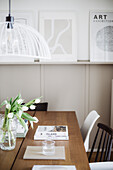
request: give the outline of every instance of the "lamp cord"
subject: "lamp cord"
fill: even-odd
[[[11,14],[11,0],[9,0],[9,17]]]

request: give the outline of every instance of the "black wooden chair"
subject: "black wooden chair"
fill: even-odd
[[[44,103],[33,104],[36,106],[35,111],[47,111],[48,107],[48,102],[42,102]]]
[[[101,123],[99,123],[97,124],[98,128],[94,141],[92,147],[89,157],[89,162],[90,162],[94,148],[98,138],[99,137],[99,139],[98,145],[96,146],[98,146],[96,156],[94,162],[98,162],[109,161],[110,159],[112,146],[113,138],[113,129],[112,129],[109,127]],[[100,134],[100,138],[99,136],[99,132]]]
[[[48,102],[42,102],[44,103],[32,104],[36,106],[37,107],[33,110],[30,109],[30,107],[28,111],[47,111],[48,107]],[[22,103],[23,106],[25,103]]]

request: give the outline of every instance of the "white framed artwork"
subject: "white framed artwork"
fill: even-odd
[[[49,46],[52,57],[51,61],[77,61],[77,36],[76,31],[77,33],[76,22],[76,13],[74,12],[64,11],[66,12],[56,11],[40,11],[39,16],[39,30],[40,32],[44,37]]]
[[[108,62],[109,61],[113,62],[113,10],[112,12],[108,11],[109,12],[103,11],[91,11],[90,14],[90,61],[97,61]]]

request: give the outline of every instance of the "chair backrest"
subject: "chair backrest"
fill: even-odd
[[[47,111],[48,106],[48,102],[45,102],[41,103],[35,104],[36,108],[35,111]]]
[[[95,110],[94,110],[90,112],[86,118],[81,128],[81,132],[84,143],[85,148],[86,152],[88,151],[89,147],[89,137],[92,129],[96,121],[100,116]]]
[[[28,111],[47,111],[48,107],[48,102],[45,102],[41,103],[37,103],[36,105],[36,103],[32,105],[35,105],[37,107],[33,110],[30,109],[30,107]],[[23,106],[25,103],[22,103]]]
[[[100,161],[98,162],[104,161],[108,161],[110,160],[111,152],[112,145],[113,139],[113,129],[112,129],[106,125],[102,124],[103,123],[98,123],[98,129],[93,143],[91,151],[89,157],[89,162],[90,162],[94,148],[97,141],[97,138],[99,138],[99,141],[96,155],[95,160],[95,162]],[[98,135],[101,134],[100,136]],[[100,155],[99,153],[100,151]]]

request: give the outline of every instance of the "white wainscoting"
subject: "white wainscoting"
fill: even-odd
[[[9,97],[16,96],[19,91],[25,100],[25,102],[34,98],[42,95],[44,101],[48,101],[49,105],[48,110],[56,110],[54,111],[63,110],[72,110],[76,112],[80,128],[85,118],[90,111],[94,109],[100,114],[100,119],[96,122],[102,122],[110,126],[111,104],[111,82],[113,78],[113,65],[107,64],[90,64],[92,65],[86,64],[65,64],[67,65],[61,64],[47,64],[28,65],[0,65],[0,102]],[[96,124],[91,134],[91,144],[93,140],[96,130]]]
[[[113,78],[112,80],[111,93],[111,111],[110,124],[111,128],[113,128]]]

